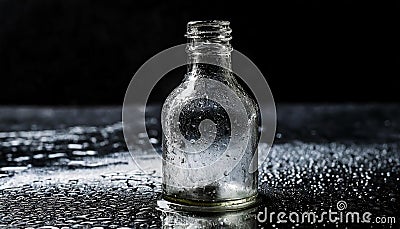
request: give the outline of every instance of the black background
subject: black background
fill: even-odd
[[[267,79],[277,102],[400,102],[398,65],[399,61],[395,34],[398,27],[393,6],[380,4],[350,1],[261,1],[257,3],[246,1],[231,2],[213,1],[179,1],[174,3],[151,1],[140,2],[128,0],[99,1],[79,0],[0,0],[0,104],[65,105],[95,105],[122,104],[125,91],[135,71],[149,58],[166,48],[185,42],[186,23],[191,20],[223,19],[231,21],[234,48],[249,56],[261,70]],[[155,101],[161,102],[164,97],[181,79],[176,77],[167,80]]]

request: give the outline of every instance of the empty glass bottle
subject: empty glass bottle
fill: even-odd
[[[231,71],[231,30],[228,21],[196,21],[188,23],[187,32],[187,38],[188,70],[183,81],[167,98],[162,110],[163,146],[163,193],[164,199],[186,205],[193,206],[225,208],[235,206],[240,207],[247,206],[254,202],[257,192],[257,148],[259,137],[259,109],[257,104],[239,82]]]

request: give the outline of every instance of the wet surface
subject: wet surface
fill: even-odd
[[[346,211],[371,212],[372,216],[393,216],[400,220],[399,202],[400,198],[400,107],[393,105],[346,105],[342,106],[294,105],[278,106],[278,129],[275,144],[260,172],[260,193],[263,197],[258,208],[241,212],[213,215],[200,215],[156,210],[156,206],[161,192],[161,186],[155,181],[161,178],[153,171],[138,171],[124,144],[119,108],[62,109],[26,108],[0,108],[0,223],[0,227],[42,227],[47,226],[81,228],[93,227],[114,228],[153,228],[168,227],[184,228],[190,226],[201,228],[306,227],[311,224],[291,224],[261,223],[256,220],[256,215],[267,207],[269,211],[301,212],[306,211],[322,212],[331,209],[337,212],[337,201],[346,201]],[[153,143],[159,145],[160,129],[156,122],[158,110],[154,108],[150,112],[149,133]],[[347,226],[365,228],[382,225],[320,223],[317,227],[340,228]],[[399,223],[385,226],[398,229]],[[144,136],[138,136],[138,147],[140,150],[140,140]]]

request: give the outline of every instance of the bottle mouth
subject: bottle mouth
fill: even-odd
[[[231,33],[232,31],[230,27],[229,28],[230,23],[229,21],[215,20],[211,20],[207,21],[192,21],[188,22],[187,27],[187,32],[185,36],[189,39],[201,39],[219,41],[228,41],[232,39]]]

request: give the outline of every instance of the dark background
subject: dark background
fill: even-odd
[[[128,0],[99,1],[81,0],[0,0],[0,105],[12,104],[51,105],[97,105],[122,104],[125,91],[134,73],[147,59],[166,48],[185,42],[186,23],[191,20],[220,19],[231,21],[233,32],[232,45],[254,61],[266,77],[277,102],[360,102],[400,102],[399,58],[395,34],[399,27],[395,20],[396,11],[394,6],[363,3],[352,1],[261,1],[257,3],[246,1],[233,2],[211,1],[180,1],[173,3],[150,1],[139,2]],[[158,102],[180,81],[180,77],[168,79],[159,96],[153,99]]]

